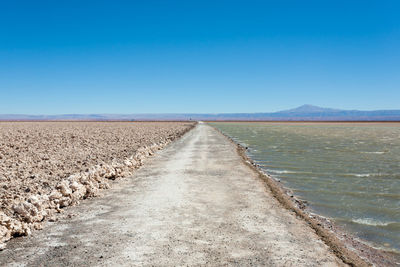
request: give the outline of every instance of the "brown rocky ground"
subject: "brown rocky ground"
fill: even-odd
[[[0,122],[0,244],[15,236],[28,235],[32,229],[40,229],[44,220],[52,220],[54,212],[59,212],[61,208],[79,203],[79,200],[97,195],[99,189],[110,188],[109,181],[121,177],[131,175],[134,170],[142,165],[143,160],[189,130],[194,125],[191,123],[169,122]]]

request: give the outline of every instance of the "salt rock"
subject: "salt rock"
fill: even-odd
[[[96,180],[96,181],[100,179],[100,177],[99,173],[95,170],[90,170],[87,174],[87,175],[89,178],[90,179]]]
[[[73,181],[74,182],[70,183],[70,188],[73,192],[78,190],[82,187],[84,187],[78,183],[79,182]]]
[[[140,164],[143,158],[143,157],[140,153],[136,153],[138,154],[135,154],[134,159]]]
[[[36,206],[35,206],[31,203],[27,202],[23,202],[17,204],[12,207],[15,213],[16,213],[23,218],[28,222],[30,222],[39,221],[43,219],[43,217],[42,213],[38,210]]]
[[[41,202],[37,196],[33,195],[29,197],[28,202],[32,204],[37,208],[40,208],[41,206]]]
[[[2,225],[0,225],[0,242],[4,242],[10,239],[11,237],[11,233],[8,228]]]
[[[74,204],[78,203],[80,199],[84,198],[84,195],[85,197],[87,191],[85,186],[78,184],[78,186],[76,186],[74,191],[71,196],[72,203]]]
[[[109,183],[106,182],[106,181],[102,181],[104,182],[99,183],[99,189],[109,189],[110,187]]]
[[[112,168],[108,168],[106,171],[105,176],[104,174],[105,178],[111,179],[115,179],[116,174],[115,169]]]
[[[87,190],[86,196],[93,197],[91,196],[96,196],[98,193],[98,188],[94,186],[92,182],[89,181],[87,185],[85,186],[86,188],[86,192]]]
[[[82,176],[81,176],[79,180],[81,184],[86,185],[90,182],[89,181],[88,177]]]
[[[20,228],[14,230],[18,230],[17,234],[22,236],[25,235],[26,235],[26,236],[31,234],[31,230],[28,224],[24,223],[22,223],[20,227]]]
[[[129,166],[133,166],[133,164],[131,160],[127,159],[124,161],[124,163],[125,165],[131,167]]]
[[[29,215],[28,211],[26,210],[23,204],[24,203],[19,203],[14,205],[13,204],[12,208],[14,212],[21,216],[25,218],[26,217],[30,216]]]
[[[37,207],[32,204],[28,202],[24,202],[23,204],[24,208],[28,211],[30,215],[34,216],[38,215],[38,211]]]
[[[31,229],[30,229],[28,224],[12,219],[11,219],[5,227],[7,229],[5,233],[2,238],[3,240],[2,239],[3,242],[8,240],[13,236],[19,236],[30,235],[31,233]],[[0,239],[1,241],[1,236]]]
[[[57,185],[57,189],[59,189],[59,190],[63,196],[68,196],[72,194],[72,190],[70,189],[67,181],[65,180],[63,181]]]
[[[55,190],[50,194],[49,199],[50,200],[54,200],[59,199],[63,196],[62,195],[59,191]]]
[[[72,202],[72,200],[68,197],[64,197],[60,199],[59,202],[60,208],[66,207],[70,205]]]
[[[12,219],[2,212],[0,210],[0,243],[4,242],[10,239],[12,235],[11,229],[10,228]]]
[[[0,225],[4,225],[4,223],[9,222],[7,221],[11,220],[9,216],[7,216],[4,212],[0,211]]]
[[[42,230],[43,228],[43,224],[41,223],[34,223],[33,226],[34,229],[37,230]]]

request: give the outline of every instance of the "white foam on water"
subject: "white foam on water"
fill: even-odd
[[[380,173],[348,173],[344,175],[349,176],[360,177],[364,177],[379,176],[377,177],[386,176],[390,174]]]
[[[373,174],[368,173],[366,174],[348,174],[356,177],[368,177],[372,175],[375,175]]]
[[[372,154],[383,154],[387,152],[383,151],[373,151],[371,152],[363,152],[361,153]]]
[[[386,226],[394,222],[384,222],[380,221],[370,218],[359,218],[357,219],[352,219],[351,221],[355,223],[360,224],[374,226]]]
[[[285,174],[294,173],[298,173],[294,171],[282,170],[277,170],[267,169],[267,172],[278,174]]]

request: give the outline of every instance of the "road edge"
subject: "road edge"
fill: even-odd
[[[247,156],[245,147],[236,142],[229,136],[218,129],[208,124],[211,127],[225,137],[230,142],[236,146],[237,153],[241,158],[244,164],[248,166],[264,184],[269,191],[271,192],[273,197],[287,210],[293,212],[308,224],[322,240],[343,263],[353,266],[374,266],[366,259],[362,258],[356,253],[347,248],[343,241],[340,240],[335,234],[324,228],[319,220],[310,217],[309,214],[299,208],[305,204],[293,197],[289,197],[285,188],[270,176],[262,171],[252,159]]]

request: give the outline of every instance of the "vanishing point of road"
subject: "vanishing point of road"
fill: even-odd
[[[115,182],[112,189],[105,191],[102,197],[84,201],[80,206],[66,208],[63,216],[58,222],[48,223],[43,230],[34,232],[30,237],[17,238],[9,242],[6,249],[0,253],[0,265],[55,266],[146,266],[207,265],[216,266],[227,265],[246,266],[251,265],[284,266],[337,266],[343,264],[329,249],[306,223],[287,210],[275,199],[255,172],[244,163],[234,144],[210,126],[200,123],[192,130],[147,161],[132,177]]]

